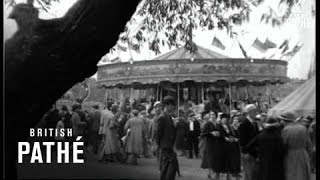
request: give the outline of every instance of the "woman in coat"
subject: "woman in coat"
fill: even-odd
[[[226,180],[230,180],[230,174],[235,175],[240,173],[240,149],[238,141],[238,139],[236,136],[235,132],[231,130],[231,128],[229,124],[229,119],[230,115],[228,114],[222,114],[221,117],[221,124],[222,128],[220,131],[220,135],[223,139],[221,147],[223,152],[223,160],[224,158],[223,168],[222,172],[226,173]],[[236,178],[239,179],[238,175]]]
[[[258,159],[259,163],[258,180],[285,180],[284,171],[284,159],[285,147],[281,135],[281,130],[279,122],[275,118],[269,117],[264,125],[263,124],[264,129],[245,147],[249,151],[254,151],[253,148],[258,147]]]
[[[201,157],[202,158],[204,154],[205,146],[206,138],[203,136],[200,137],[199,146],[199,157]],[[205,114],[203,117],[203,123],[202,121],[200,125],[201,133],[202,134],[203,134],[204,126],[209,120],[210,119],[210,115],[209,114]]]
[[[221,125],[216,123],[216,115],[214,112],[210,112],[210,118],[209,120],[204,126],[203,132],[201,136],[206,138],[206,146],[204,151],[204,155],[202,161],[201,168],[205,169],[209,169],[209,171],[208,178],[212,178],[212,173],[215,172],[216,174],[216,179],[218,180],[220,174],[223,170],[223,163],[224,159],[222,158],[223,154],[221,146],[223,139],[220,135],[221,127],[222,129]]]
[[[232,163],[231,166],[231,174],[237,178],[235,179],[239,179],[240,178],[241,166],[241,156],[239,140],[239,133],[238,128],[240,124],[239,125],[239,120],[237,115],[236,115],[231,118],[230,128],[231,134],[231,135],[233,138],[233,142],[231,142],[231,146],[230,159]]]
[[[143,153],[143,139],[146,138],[142,136],[146,133],[146,127],[145,127],[142,119],[138,117],[139,112],[137,111],[139,110],[133,110],[132,113],[133,113],[133,117],[128,120],[125,125],[125,131],[129,133],[128,134],[126,139],[125,152],[128,153],[128,158],[127,162],[130,164],[137,165],[137,159],[139,155]]]

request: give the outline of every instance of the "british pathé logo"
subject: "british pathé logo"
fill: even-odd
[[[60,141],[48,142],[18,142],[18,163],[23,163],[24,156],[31,155],[30,163],[52,163],[52,154],[56,155],[56,159],[57,163],[84,163],[84,159],[80,157],[82,155],[83,158],[83,149],[84,143],[82,140],[81,142],[82,136],[78,136],[73,142]],[[72,138],[73,136],[72,129],[70,128],[63,129],[45,128],[36,128],[38,129],[30,128],[30,137],[33,138],[37,137],[38,138],[57,138],[55,137],[65,138],[67,137]],[[54,149],[56,153],[51,153]],[[45,161],[42,160],[45,156]],[[72,156],[71,161],[70,156]]]

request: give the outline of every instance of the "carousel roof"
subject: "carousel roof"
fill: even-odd
[[[156,86],[162,83],[172,82],[173,83],[181,83],[188,82],[203,83],[208,86],[217,84],[228,85],[228,81],[234,84],[243,85],[249,84],[258,85],[263,85],[267,83],[283,83],[287,81],[287,62],[280,60],[255,59],[235,58],[230,58],[226,56],[197,45],[197,50],[195,53],[191,53],[183,47],[173,50],[154,59],[141,61],[112,63],[110,64],[98,65],[98,84],[105,87],[122,87],[133,86],[136,88],[144,88],[152,86]]]
[[[192,59],[190,58],[199,59],[220,59],[231,58],[213,51],[197,45],[197,51],[193,53],[190,53],[185,47],[181,47],[177,49],[171,51],[153,59],[154,60],[161,60],[184,59]]]

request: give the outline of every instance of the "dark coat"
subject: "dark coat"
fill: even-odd
[[[188,148],[187,145],[188,141],[188,137],[189,127],[188,122],[185,121],[181,118],[177,125],[176,130],[177,128],[176,135],[176,141],[175,143],[176,149],[180,150],[184,150]]]
[[[46,126],[44,127],[49,128],[56,128],[56,126],[61,117],[60,116],[59,111],[56,109],[52,110],[50,110],[44,118],[45,120]]]
[[[246,149],[250,152],[255,150],[256,148],[258,149],[259,169],[259,180],[285,180],[284,171],[284,163],[285,147],[281,135],[281,128],[273,126],[263,130],[260,134],[249,143],[244,149]]]
[[[233,141],[237,138],[236,136],[236,131],[232,130],[230,126],[227,125],[225,129],[222,125],[222,127],[220,130],[221,138],[222,136],[223,140],[221,144],[222,152],[224,152],[222,158],[224,159],[223,166],[223,172],[232,173],[232,174],[236,174],[240,173],[240,148],[238,142]],[[227,142],[226,138],[230,139]]]
[[[159,147],[159,148],[164,149],[164,148],[173,149],[176,137],[176,127],[175,127],[172,119],[173,117],[169,115],[165,112],[163,112],[160,116],[158,120],[158,125],[156,128],[156,142]]]
[[[216,172],[222,172],[224,159],[223,158],[223,153],[221,145],[223,143],[223,139],[221,136],[217,137],[212,135],[211,132],[214,131],[221,131],[221,125],[219,124],[214,125],[212,122],[207,122],[204,126],[203,132],[201,136],[206,138],[206,144],[202,161],[201,168],[207,169],[209,168]]]
[[[256,150],[253,150],[249,152],[242,148],[244,147],[253,139],[256,137],[259,131],[258,130],[258,126],[256,122],[251,123],[247,118],[240,124],[239,129],[239,141],[241,149],[243,153],[249,153],[251,156],[256,157],[257,157],[257,153]]]
[[[240,150],[239,137],[239,133],[238,129],[236,129],[232,126],[230,126],[231,136],[238,139],[238,142],[231,142],[230,145],[230,152],[229,161],[231,164],[231,172],[236,174],[241,172],[241,159]]]
[[[201,136],[200,122],[197,120],[195,120],[194,123],[194,129],[192,132],[189,127],[188,139],[188,143],[191,144],[193,143],[194,144],[198,147],[199,139],[200,134]],[[193,147],[189,145],[188,148],[189,148]],[[190,125],[189,123],[188,126]]]

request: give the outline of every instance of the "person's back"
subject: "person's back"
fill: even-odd
[[[100,124],[101,112],[98,110],[94,110],[94,111],[90,113],[91,125],[91,127],[92,131],[97,132],[99,131]]]
[[[64,116],[63,114],[64,122],[63,120],[64,126],[64,128],[72,128],[72,124],[71,120],[72,116],[68,111]]]
[[[285,156],[285,170],[286,180],[293,180],[310,179],[311,171],[309,154],[308,151],[309,151],[311,147],[311,143],[308,135],[306,127],[297,122],[285,126],[282,131],[282,136],[284,143],[287,148],[287,152]]]
[[[288,150],[293,150],[304,149],[309,145],[310,141],[310,139],[308,139],[306,127],[302,125],[299,123],[295,123],[291,125],[289,125],[283,128],[282,132],[285,143],[287,144]]]

